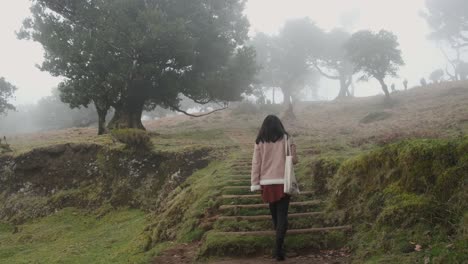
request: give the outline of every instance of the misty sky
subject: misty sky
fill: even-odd
[[[400,76],[409,80],[410,84],[417,84],[420,78],[426,76],[436,68],[445,68],[446,63],[436,44],[427,40],[429,29],[424,20],[419,14],[424,8],[424,0],[329,0],[325,1],[305,0],[248,0],[246,13],[251,23],[251,34],[261,31],[271,34],[277,32],[286,19],[292,18],[309,17],[321,27],[327,30],[337,27],[343,27],[353,32],[362,29],[368,29],[377,30],[384,29],[392,31],[398,36],[406,66],[401,69]],[[52,87],[56,86],[60,79],[52,77],[46,72],[42,72],[35,67],[42,61],[42,49],[39,44],[22,40],[17,40],[15,33],[21,26],[22,20],[29,15],[29,0],[1,0],[0,5],[0,76],[4,77],[19,88],[17,95],[17,103],[21,104],[34,102],[44,96],[49,95]],[[372,95],[380,93],[380,86],[373,81],[368,84],[358,83],[356,87],[356,96],[362,96]],[[321,85],[323,90],[322,96],[329,99],[334,97],[338,88],[338,83],[323,81]],[[388,80],[388,83],[396,82],[397,86],[401,86],[400,81]]]

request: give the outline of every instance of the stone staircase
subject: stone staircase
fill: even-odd
[[[274,238],[275,234],[270,215],[268,205],[263,202],[259,193],[250,193],[250,177],[251,155],[247,149],[253,147],[253,143],[245,143],[244,151],[231,163],[229,175],[225,178],[219,201],[218,215],[212,218],[212,230],[208,231],[202,246],[201,254],[207,256],[242,256],[258,254],[269,254],[274,245]],[[299,253],[303,250],[318,249],[333,249],[342,247],[345,243],[348,231],[352,229],[350,225],[339,225],[327,220],[327,216],[324,212],[324,203],[315,196],[313,192],[305,191],[299,195],[292,198],[289,207],[289,228],[287,232],[285,245],[288,252],[295,252]]]

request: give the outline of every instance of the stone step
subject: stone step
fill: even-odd
[[[257,193],[253,193],[249,191],[244,191],[230,192],[230,194],[225,194],[220,197],[222,206],[223,205],[247,204],[257,204],[262,202],[261,194]],[[318,198],[311,192],[305,192],[302,194],[291,197],[290,201],[293,202],[309,201]]]
[[[270,231],[264,232],[221,232],[213,229],[205,234],[200,251],[200,255],[207,257],[213,256],[222,257],[233,256],[231,257],[246,256],[253,256],[263,254],[269,255],[273,253],[275,242],[274,232]],[[285,237],[285,245],[288,253],[294,253],[299,254],[305,251],[316,250],[329,250],[342,248],[346,245],[349,235],[348,227],[343,227],[339,228],[336,227],[332,228],[318,228],[292,231],[292,228]]]
[[[244,169],[232,168],[232,170],[231,170],[233,173],[234,174],[246,175],[250,176],[251,170],[249,169]]]
[[[240,186],[226,186],[222,189],[228,190],[235,189],[246,189],[250,190],[250,186],[245,186],[247,185],[242,186],[242,185]]]
[[[261,198],[261,194],[251,194],[247,195],[243,194],[245,195],[222,195],[221,199],[236,199],[253,198]],[[310,191],[303,191],[305,192],[301,192],[300,195],[310,195],[314,193]],[[249,189],[250,191],[250,187],[248,187]],[[235,187],[234,185],[233,187]]]
[[[301,234],[316,233],[333,231],[344,230],[351,230],[353,226],[349,225],[344,226],[322,227],[309,228],[305,229],[291,229],[287,231],[287,234]],[[219,233],[227,236],[231,235],[250,236],[272,236],[276,235],[276,232],[271,230],[266,230],[262,231],[258,231],[236,232],[219,232]]]
[[[251,169],[252,165],[252,163],[250,162],[244,162],[246,163],[233,164],[229,167],[234,168],[246,168]]]
[[[269,220],[271,219],[271,215],[257,215],[253,216],[218,216],[216,219],[221,221],[224,220],[249,221],[265,220]],[[317,216],[323,216],[325,212],[309,212],[305,213],[296,213],[288,214],[288,218],[312,217]]]
[[[228,205],[224,205],[220,206],[220,210],[234,209],[241,208],[269,208],[269,205],[265,203],[261,203],[263,204],[246,204]],[[302,206],[317,205],[322,203],[322,201],[318,200],[312,200],[312,201],[292,202],[290,202],[289,206],[292,207],[298,206]]]
[[[237,174],[228,176],[229,179],[238,180],[246,180],[250,181],[251,179],[250,173],[246,173],[244,174]]]
[[[250,176],[249,178],[241,179],[235,179],[227,180],[226,183],[229,184],[234,184],[243,183],[248,185],[249,183],[250,185]],[[242,185],[245,186],[247,185]]]
[[[269,219],[264,219],[262,216],[262,219],[251,220],[229,219],[220,219],[214,222],[213,226],[215,230],[226,232],[246,232],[253,231],[270,230],[274,230],[271,215]],[[304,216],[298,217],[294,217],[295,214],[289,214],[288,221],[288,229],[304,229],[321,227],[338,225],[338,223],[328,218],[323,214]]]

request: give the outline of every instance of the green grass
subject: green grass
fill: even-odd
[[[13,227],[6,224],[0,225],[0,263],[7,263],[129,263],[148,263],[151,254],[155,254],[156,248],[148,252],[144,252],[149,242],[149,238],[143,231],[148,222],[144,212],[138,210],[124,209],[113,211],[100,218],[93,214],[88,214],[84,211],[72,208],[67,208],[49,216],[28,222],[18,227],[19,232],[13,233]]]
[[[183,185],[177,187],[169,196],[165,207],[158,211],[154,217],[155,221],[151,223],[152,237],[155,243],[167,241],[189,242],[200,239],[203,235],[205,231],[200,228],[201,220],[205,217],[209,217],[212,209],[217,207],[218,203],[217,197],[221,194],[219,190],[222,183],[221,179],[223,176],[227,165],[219,161],[214,161],[207,167],[194,173]]]
[[[193,130],[181,132],[174,132],[166,134],[162,134],[152,135],[151,140],[153,144],[155,151],[176,152],[181,152],[186,151],[191,149],[211,147],[209,148],[228,148],[236,145],[226,136],[222,130],[218,129],[196,129],[198,130]]]
[[[413,255],[420,255],[414,251],[415,246],[411,242],[422,245],[425,250],[423,255],[434,263],[460,263],[468,258],[467,244],[468,214],[468,194],[466,185],[468,180],[468,139],[452,140],[409,140],[386,146],[348,160],[343,163],[338,172],[330,182],[330,187],[337,191],[332,194],[332,210],[342,210],[345,216],[355,227],[356,232],[349,244],[355,249],[357,260],[372,263],[414,263]]]

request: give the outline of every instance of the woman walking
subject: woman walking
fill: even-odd
[[[296,148],[292,140],[289,136],[279,118],[273,115],[269,115],[265,119],[260,129],[256,140],[252,162],[251,181],[251,191],[261,191],[263,201],[269,204],[271,214],[274,227],[276,231],[276,239],[275,256],[278,261],[285,260],[285,254],[283,246],[288,224],[288,212],[290,196],[284,193],[284,184],[285,162],[286,157],[285,148],[286,140],[289,140],[291,147],[291,154],[293,157],[293,163],[297,164]]]

